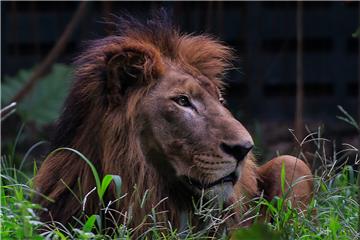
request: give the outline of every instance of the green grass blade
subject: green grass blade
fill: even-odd
[[[93,215],[89,217],[83,227],[83,231],[86,232],[90,232],[95,226],[95,222],[98,221],[99,221],[100,216],[98,215]]]
[[[121,193],[122,181],[121,177],[118,175],[111,175],[112,177],[113,182],[115,183],[116,197],[116,198],[120,198]]]
[[[111,182],[113,177],[111,176],[113,175],[106,175],[103,179],[101,185],[100,192],[99,196],[101,200],[102,199],[105,192]]]
[[[73,152],[74,153],[78,155],[83,160],[88,164],[91,169],[92,172],[95,179],[97,191],[99,198],[101,195],[100,191],[101,187],[101,184],[99,175],[95,167],[88,158],[86,158],[83,154],[76,150],[71,148],[63,147],[62,148],[58,148],[51,152],[44,161],[45,161],[51,156],[56,153],[64,150]]]
[[[121,193],[121,187],[122,181],[120,176],[116,175],[106,175],[103,179],[101,184],[100,195],[99,194],[100,199],[103,199],[103,197],[107,189],[111,182],[112,181],[115,183],[116,197],[119,198]]]
[[[285,176],[286,177],[285,167],[285,163],[283,160],[281,170],[281,186],[282,194],[285,194],[285,178],[286,180]]]

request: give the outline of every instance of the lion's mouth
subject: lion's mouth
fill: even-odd
[[[215,181],[210,183],[203,183],[199,181],[192,178],[188,178],[188,180],[189,184],[194,186],[200,189],[205,189],[210,188],[214,186],[228,182],[232,183],[232,185],[235,185],[238,180],[238,175],[235,171],[230,174]]]

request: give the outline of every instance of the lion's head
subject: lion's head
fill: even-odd
[[[167,179],[180,178],[195,191],[212,188],[218,194],[230,196],[233,191],[233,187],[240,175],[242,164],[253,145],[252,139],[246,130],[231,114],[223,105],[223,100],[218,87],[214,81],[200,72],[195,74],[187,71],[179,64],[175,64],[169,59],[163,58],[163,75],[159,78],[157,83],[143,98],[139,107],[139,121],[142,122],[140,135],[142,150],[147,161],[155,166]]]
[[[222,76],[229,65],[232,54],[230,49],[212,37],[204,35],[182,35],[163,20],[152,20],[142,24],[133,19],[122,19],[118,35],[92,42],[77,61],[76,78],[58,125],[58,130],[54,140],[54,147],[72,147],[86,155],[95,165],[101,174],[116,174],[121,176],[123,180],[122,192],[128,192],[130,196],[121,200],[121,210],[127,210],[134,201],[134,184],[140,196],[146,189],[152,190],[154,194],[148,200],[148,210],[161,199],[168,197],[168,203],[164,203],[173,218],[177,216],[177,211],[184,210],[191,199],[205,189],[227,200],[234,193],[234,186],[249,168],[251,161],[247,156],[253,145],[252,138],[242,124],[236,120],[224,105],[221,93],[223,87]],[[73,153],[59,152],[44,162],[36,179],[37,186],[41,192],[54,199],[55,203],[40,200],[41,204],[49,209],[54,219],[64,222],[68,221],[72,214],[79,214],[81,207],[68,190],[69,186],[76,194],[84,195],[94,187],[94,181],[89,167]],[[98,206],[96,196],[88,196],[87,211],[94,211]],[[133,207],[139,220],[146,209]],[[115,195],[110,191],[106,197],[111,198]],[[45,212],[42,219],[49,219]]]

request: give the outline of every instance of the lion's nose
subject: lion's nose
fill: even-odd
[[[253,147],[253,145],[251,142],[247,142],[242,144],[230,144],[223,142],[222,142],[220,146],[223,151],[227,154],[232,156],[236,159],[238,164],[243,160],[248,153]]]

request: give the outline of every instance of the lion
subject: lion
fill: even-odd
[[[242,198],[252,199],[262,195],[269,200],[282,194],[280,175],[283,164],[286,170],[286,189],[290,192],[287,197],[296,207],[305,208],[312,196],[311,171],[303,161],[291,156],[280,156],[258,167],[252,152],[254,142],[248,131],[225,107],[223,95],[225,74],[230,67],[235,53],[232,49],[210,35],[181,34],[165,17],[156,17],[144,23],[130,17],[121,19],[117,34],[93,41],[76,60],[75,80],[65,103],[64,109],[58,121],[53,143],[54,148],[67,147],[76,149],[90,159],[101,177],[107,174],[119,175],[122,179],[121,192],[128,194],[119,200],[114,208],[119,212],[133,213],[130,221],[133,227],[143,222],[144,216],[156,207],[172,225],[179,228],[183,212],[193,212],[193,201],[207,192],[229,205]],[[75,152],[59,151],[47,158],[43,163],[35,179],[36,188],[45,197],[38,197],[37,202],[48,210],[39,212],[42,222],[55,221],[65,224],[74,223],[73,218],[95,213],[101,209],[98,196],[92,191],[96,185],[90,167]],[[117,198],[113,183],[105,194],[105,202],[113,201]],[[136,204],[148,190],[146,200],[140,204]],[[305,176],[309,178],[294,184],[296,180]],[[80,202],[86,195],[86,205]],[[241,215],[240,209],[236,214]]]

